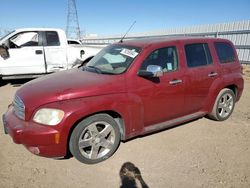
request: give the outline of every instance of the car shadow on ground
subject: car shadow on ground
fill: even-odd
[[[125,162],[121,167],[119,174],[121,179],[121,184],[120,188],[136,188],[140,187],[144,188],[148,188],[148,186],[144,180],[143,179],[140,171],[138,167],[136,167],[133,163],[129,162]]]
[[[0,78],[0,87],[10,84],[11,85],[14,87],[19,87],[24,84],[34,79],[23,79],[9,80],[1,80]]]

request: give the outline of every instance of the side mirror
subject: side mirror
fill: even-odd
[[[0,48],[0,56],[4,59],[5,59],[9,58],[9,54],[8,49],[5,45],[1,45]]]
[[[83,57],[85,53],[84,49],[83,51],[82,49],[80,52],[80,58],[84,58]]]
[[[163,76],[163,71],[161,66],[155,65],[148,65],[146,70],[140,70],[138,73],[139,76],[146,77],[159,77]]]

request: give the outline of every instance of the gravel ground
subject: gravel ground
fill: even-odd
[[[122,143],[114,155],[109,159],[101,163],[93,165],[82,164],[73,158],[65,160],[59,160],[39,157],[30,153],[21,145],[14,144],[9,136],[4,134],[3,128],[0,128],[0,187],[6,188],[11,187],[44,187],[48,188],[63,187],[113,187],[111,188],[125,187],[128,179],[132,188],[135,183],[140,187],[140,181],[150,187],[184,187],[182,188],[191,187],[224,187],[250,187],[250,80],[247,76],[250,71],[245,71],[245,87],[243,95],[240,101],[236,104],[235,111],[229,119],[223,122],[217,122],[204,118],[184,124],[180,126],[147,136],[135,139]],[[14,93],[25,81],[16,81],[9,83],[3,83],[0,87],[0,115],[4,113],[9,103],[11,103]],[[124,167],[130,163],[131,171],[124,171]],[[141,173],[141,176],[135,176],[133,170]],[[2,119],[0,119],[0,127],[2,127]],[[138,178],[135,182],[134,177]],[[131,177],[126,179],[127,176]]]

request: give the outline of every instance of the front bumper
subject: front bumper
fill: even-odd
[[[28,150],[34,154],[41,156],[48,157],[61,157],[66,155],[66,147],[65,143],[60,142],[60,132],[53,127],[40,125],[31,121],[30,122],[21,120],[15,115],[14,111],[13,106],[10,106],[7,111],[3,116],[3,121],[5,133],[9,134],[12,138],[15,143],[24,145]]]

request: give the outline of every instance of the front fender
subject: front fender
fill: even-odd
[[[112,94],[97,96],[68,100],[57,102],[52,103],[43,106],[39,108],[47,107],[48,108],[57,108],[62,110],[65,112],[65,116],[61,123],[55,127],[61,134],[61,142],[67,145],[67,140],[70,132],[72,128],[81,120],[94,114],[113,111],[120,115],[124,123],[125,136],[125,140],[139,133],[143,130],[143,112],[141,107],[141,103],[139,99],[126,93],[120,93],[116,94]]]

